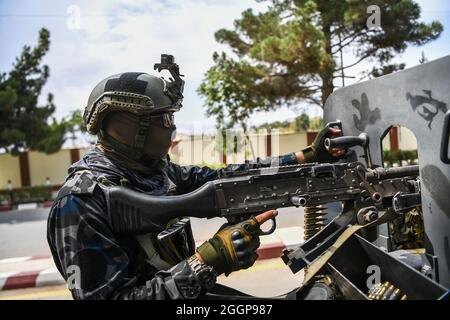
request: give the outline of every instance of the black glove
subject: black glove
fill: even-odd
[[[203,258],[205,264],[212,266],[218,274],[224,273],[227,275],[234,271],[242,269],[246,269],[253,265],[258,256],[256,251],[260,244],[259,233],[261,232],[258,221],[253,217],[249,219],[234,225],[227,225],[219,230],[212,238],[201,245],[197,250],[198,254]]]
[[[326,138],[334,138],[342,135],[342,131],[340,127],[340,122],[330,122],[318,133],[313,143],[309,146],[302,150],[306,163],[316,162],[327,163],[332,163],[336,162],[341,158],[345,156],[347,150],[338,151],[334,150],[328,151],[325,147],[324,143]],[[339,155],[332,155],[332,151]]]

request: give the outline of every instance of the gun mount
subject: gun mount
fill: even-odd
[[[450,287],[450,228],[448,192],[450,186],[449,153],[450,111],[449,113],[450,97],[448,89],[450,63],[449,56],[399,72],[339,89],[328,98],[324,110],[324,123],[340,118],[345,134],[354,136],[367,135],[370,142],[366,150],[355,147],[350,147],[356,158],[370,154],[373,168],[372,174],[379,179],[389,179],[398,175],[400,168],[393,168],[387,171],[383,169],[382,147],[381,142],[392,127],[400,125],[409,129],[415,136],[417,141],[420,189],[420,195],[397,194],[392,209],[396,210],[413,206],[419,202],[423,204],[410,211],[406,210],[401,218],[392,220],[376,229],[377,241],[369,241],[357,233],[340,248],[324,267],[332,276],[334,282],[346,297],[353,299],[368,299],[365,281],[369,278],[366,272],[369,265],[376,265],[380,268],[382,280],[386,281],[398,288],[410,291],[409,298],[426,299],[437,298]],[[402,249],[404,255],[417,260],[415,269],[392,257]],[[427,290],[431,287],[440,288],[434,294]],[[417,279],[416,291],[412,290],[413,279]],[[303,246],[314,246],[314,242],[306,241]],[[408,236],[402,234],[401,230],[410,230]],[[404,240],[409,240],[412,245],[404,246]],[[352,259],[352,264],[344,263],[346,259]],[[372,294],[370,298],[377,296]]]
[[[342,119],[344,132],[353,136],[325,141],[327,148],[341,147],[350,148],[357,158],[334,164],[312,164],[254,169],[233,173],[223,172],[222,178],[207,183],[193,192],[180,196],[163,197],[149,196],[119,187],[110,188],[106,197],[115,232],[160,232],[171,218],[189,216],[202,218],[225,217],[231,224],[266,210],[292,206],[313,207],[309,213],[316,214],[318,206],[332,202],[342,202],[342,212],[322,229],[314,234],[295,250],[285,250],[282,258],[294,273],[305,269],[304,285],[297,291],[297,296],[302,296],[302,290],[313,282],[331,278],[333,284],[345,299],[437,299],[446,297],[450,283],[449,239],[450,226],[448,192],[450,181],[448,146],[449,115],[438,111],[446,109],[450,100],[446,86],[449,80],[450,56],[415,68],[338,90],[329,97],[325,107],[325,122]],[[384,169],[381,153],[381,140],[393,125],[399,124],[409,127],[418,139],[419,165]],[[398,235],[381,236],[378,227],[384,225],[389,227],[414,222],[417,217],[424,232],[424,244],[405,252],[405,256],[422,259],[419,263],[405,263],[393,255]],[[419,101],[427,101],[440,107],[435,113],[416,113]],[[369,266],[380,269],[380,282],[371,287],[367,283]],[[410,92],[420,92],[432,79],[435,86],[432,96],[416,98]],[[356,110],[345,108],[346,104],[360,107]],[[424,125],[430,114],[434,121]],[[350,103],[360,97],[364,103]],[[355,160],[361,158],[366,160],[365,164]],[[420,80],[411,84],[410,79]]]

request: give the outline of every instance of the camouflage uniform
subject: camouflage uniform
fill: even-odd
[[[74,299],[175,299],[198,298],[202,293],[202,289],[186,260],[165,269],[160,269],[149,263],[148,257],[146,252],[134,235],[114,234],[108,217],[104,190],[113,185],[122,185],[150,195],[184,194],[194,190],[207,182],[218,178],[220,170],[214,170],[207,167],[185,166],[176,165],[168,159],[166,167],[157,174],[149,176],[140,175],[121,166],[108,159],[99,148],[95,147],[79,161],[70,167],[69,174],[54,203],[49,214],[47,238],[57,267],[62,276],[67,280]],[[269,158],[249,163],[250,168],[270,166],[272,161],[279,161],[279,165],[297,164],[295,153],[291,153],[284,156]],[[244,164],[227,166],[224,170],[231,171],[243,169]],[[170,194],[171,181],[177,188]]]

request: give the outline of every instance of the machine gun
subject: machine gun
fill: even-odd
[[[236,223],[254,215],[270,209],[317,205],[340,201],[357,213],[346,222],[366,223],[378,219],[378,212],[387,208],[393,208],[395,213],[410,209],[420,204],[420,190],[417,178],[419,174],[418,166],[385,169],[381,168],[372,169],[360,162],[324,164],[316,163],[243,170],[235,172],[223,172],[221,178],[208,182],[198,189],[187,194],[176,196],[151,196],[121,187],[111,187],[106,195],[113,226],[116,232],[142,233],[159,232],[164,229],[169,220],[183,216],[202,218],[224,217],[231,223]],[[367,143],[364,137],[342,137],[325,142],[330,147],[360,145]],[[273,218],[273,226],[265,234],[271,234],[276,229],[276,222]]]
[[[369,167],[368,138],[363,134],[357,137],[340,137],[324,142],[328,148],[340,147],[345,148],[358,145],[364,148],[366,164],[356,161],[343,163],[325,164],[315,163],[252,169],[230,172],[224,171],[219,179],[208,182],[198,189],[187,194],[175,196],[151,196],[121,187],[110,187],[106,194],[108,210],[114,231],[120,233],[164,233],[169,220],[186,216],[201,218],[225,217],[229,223],[235,223],[267,210],[293,206],[298,207],[313,206],[335,202],[342,202],[342,212],[321,230],[294,250],[284,250],[282,258],[294,273],[306,269],[302,288],[307,288],[327,266],[341,291],[345,291],[346,298],[366,299],[377,292],[364,293],[361,284],[368,277],[364,270],[367,265],[389,265],[389,272],[381,276],[385,281],[379,290],[391,290],[391,283],[395,284],[395,298],[400,298],[398,287],[409,298],[427,298],[440,296],[446,291],[426,276],[393,258],[389,254],[372,244],[375,226],[403,217],[404,213],[421,206],[421,196],[418,165],[393,168]],[[341,270],[351,270],[351,277],[357,277],[351,282]],[[277,225],[274,218],[272,227],[261,235],[273,233]],[[355,258],[361,259],[358,263],[348,265],[348,261]],[[301,298],[301,289],[296,296]],[[359,288],[354,283],[360,283]]]

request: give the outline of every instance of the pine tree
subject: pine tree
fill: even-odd
[[[234,30],[221,29],[215,33],[216,40],[220,43],[228,45],[232,50],[236,59],[224,53],[213,53],[214,65],[208,70],[198,91],[205,99],[206,113],[216,118],[218,126],[232,127],[237,124],[243,126],[253,112],[275,110],[279,107],[297,105],[301,102],[323,107],[326,100],[335,88],[334,79],[344,77],[347,70],[365,61],[370,61],[374,67],[364,73],[371,78],[404,68],[405,64],[394,64],[391,59],[411,45],[423,45],[437,38],[443,30],[443,26],[435,21],[428,24],[419,21],[421,13],[419,5],[411,0],[271,0],[266,12],[256,14],[250,9],[243,12],[242,17],[234,21]],[[371,14],[366,12],[370,5],[377,5],[380,9],[380,27],[368,27],[367,21]],[[340,57],[342,50],[354,52],[353,61],[346,65],[342,65]]]
[[[50,32],[43,27],[39,32],[38,44],[33,48],[27,45],[23,47],[21,54],[17,57],[12,69],[8,74],[4,73],[0,74],[0,148],[15,154],[21,151],[36,150],[50,153],[58,151],[64,142],[66,134],[73,126],[72,122],[64,120],[58,122],[52,116],[55,110],[52,93],[48,93],[46,104],[38,107],[38,99],[44,86],[49,78],[49,67],[42,64],[42,59],[48,51],[50,46]]]

